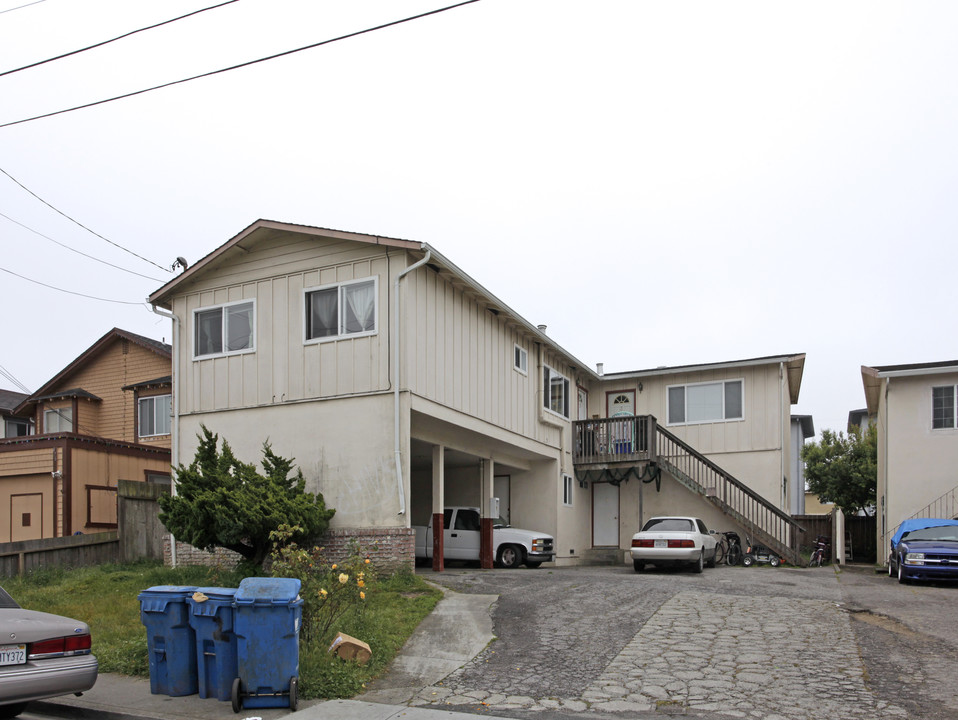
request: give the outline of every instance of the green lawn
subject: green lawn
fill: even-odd
[[[140,620],[138,594],[149,587],[160,585],[183,585],[237,587],[243,576],[214,568],[190,567],[171,569],[152,562],[65,570],[54,568],[35,571],[22,578],[2,578],[0,583],[22,606],[80,619],[90,624],[93,640],[93,651],[99,660],[101,672],[149,676],[146,632]],[[330,631],[330,635],[313,642],[311,646],[300,645],[300,693],[303,698],[329,698],[350,697],[360,692],[366,682],[378,675],[395,655],[421,620],[428,615],[441,597],[441,592],[407,571],[379,581],[370,588],[361,612],[349,613]],[[346,662],[328,654],[327,647],[337,632],[344,632],[368,643],[374,654],[366,667]]]

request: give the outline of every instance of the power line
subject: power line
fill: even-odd
[[[4,272],[26,281],[54,290],[76,296],[99,301],[125,305],[147,305],[141,302],[122,301],[102,298],[68,290],[47,284],[24,276],[4,268],[0,267],[0,271]]]
[[[34,5],[39,4],[47,0],[34,0],[34,2],[26,3],[26,4],[0,11],[0,14],[4,14],[10,12],[28,7]]]
[[[11,382],[20,390],[28,394],[32,394],[32,391],[27,388],[23,383],[1,365],[0,366],[0,374]]]
[[[107,40],[79,49],[72,51],[50,58],[7,71],[0,72],[0,77],[18,72],[88,51],[145,31],[157,28],[210,10],[219,8],[238,1],[239,0],[227,0],[226,2],[191,12],[184,15],[149,26],[131,31],[111,39]]]
[[[28,193],[41,202],[65,218],[69,220],[88,232],[110,244],[160,269],[169,272],[173,272],[169,268],[165,268],[150,260],[105,237],[94,231],[60,210],[39,196],[28,188],[2,168],[0,168],[0,173],[2,173]]]
[[[148,276],[135,272],[88,254],[69,246],[50,237],[10,217],[2,212],[0,212],[0,216],[17,225],[66,249],[95,261],[133,275],[150,280],[162,283],[167,281]]]
[[[220,74],[290,55],[307,50],[405,23],[478,2],[480,0],[465,0],[459,3],[351,33],[305,46],[217,70],[211,71],[190,77],[158,85],[152,87],[73,107],[1,124],[0,129],[100,105],[203,78]]]

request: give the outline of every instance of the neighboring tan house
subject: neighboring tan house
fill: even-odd
[[[411,562],[412,526],[439,517],[447,504],[482,507],[484,566],[491,565],[491,513],[495,507],[514,525],[552,533],[557,540],[557,564],[580,564],[595,550],[611,549],[620,562],[640,524],[654,513],[695,513],[716,529],[738,528],[769,542],[796,546],[800,532],[788,516],[791,479],[790,406],[797,402],[805,357],[799,354],[612,374],[594,372],[426,243],[259,220],[150,296],[155,309],[173,317],[173,465],[192,461],[201,424],[223,437],[243,460],[258,463],[263,442],[268,439],[276,453],[295,459],[312,491],[322,492],[328,506],[336,509],[331,528],[367,543],[389,545]]]
[[[0,542],[47,538],[114,529],[117,523],[116,489],[118,480],[170,482],[171,346],[114,328],[32,395],[24,396],[13,412],[19,417],[31,417],[36,434],[0,440]]]
[[[14,409],[29,396],[24,393],[0,389],[0,439],[27,436],[32,430],[29,418],[14,416]]]
[[[879,561],[887,561],[890,539],[901,522],[911,517],[935,517],[956,518],[958,514],[958,382],[958,361],[861,367],[868,416],[876,419],[878,436],[877,535]]]

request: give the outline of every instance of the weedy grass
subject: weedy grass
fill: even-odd
[[[179,585],[237,587],[243,578],[242,574],[218,568],[194,567],[168,568],[156,563],[145,562],[125,565],[106,565],[77,569],[45,568],[31,572],[20,578],[2,578],[0,584],[23,607],[81,619],[89,624],[93,638],[93,653],[98,657],[100,672],[142,676],[149,675],[146,631],[140,619],[138,594],[148,588],[160,585]],[[369,594],[363,610],[345,614],[327,636],[308,643],[300,642],[300,693],[303,698],[348,698],[361,691],[365,683],[381,673],[422,619],[427,616],[441,597],[441,592],[407,570],[379,581]],[[328,647],[337,632],[344,632],[368,643],[374,656],[366,666],[344,661],[328,653]]]

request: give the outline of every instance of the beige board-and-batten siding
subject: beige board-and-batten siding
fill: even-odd
[[[314,545],[323,548],[324,557],[331,563],[344,561],[358,552],[363,558],[369,558],[376,571],[387,575],[403,569],[413,569],[415,560],[414,531],[410,528],[342,528],[332,529]],[[213,567],[234,568],[242,558],[238,554],[222,548],[217,548],[211,552],[203,551],[183,542],[176,541],[176,565],[199,565]],[[167,567],[172,565],[170,535],[164,536],[164,561]]]

